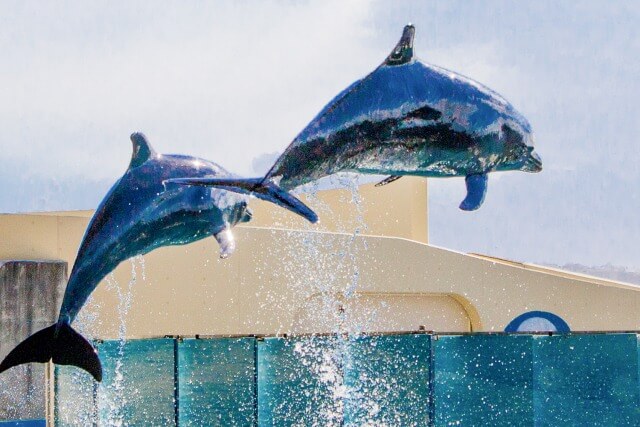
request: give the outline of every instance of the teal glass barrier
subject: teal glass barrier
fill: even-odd
[[[397,425],[407,426],[446,425],[516,425],[545,426],[568,425],[593,426],[640,425],[640,342],[637,334],[606,334],[532,335],[391,335],[348,337],[328,336],[281,338],[150,339],[126,342],[108,341],[97,345],[104,368],[104,382],[98,386],[86,373],[73,367],[55,367],[55,426],[80,425],[146,425],[279,426],[320,425],[324,426]]]
[[[625,426],[640,426],[640,405],[638,367],[638,342],[635,334],[600,334],[598,335],[568,335],[538,336],[533,338],[535,419],[536,425]]]
[[[330,337],[310,337],[286,339],[278,338],[268,338],[258,344],[258,424],[267,426],[316,425],[345,425],[349,426],[382,425],[427,426],[429,421],[430,386],[429,381],[430,337],[426,335],[390,335],[352,338]]]
[[[433,340],[434,352],[434,377],[435,425],[491,426],[522,425],[533,425],[533,394],[532,337],[521,335],[466,335],[464,336],[440,336]]]
[[[256,424],[256,401],[255,338],[220,338],[218,339],[187,339],[178,341],[178,414],[179,426],[251,426]]]
[[[97,397],[99,424],[106,426],[116,425],[139,426],[166,426],[175,425],[174,339],[146,339],[129,341],[124,344],[118,341],[107,341],[98,344],[97,348],[103,364],[104,377],[102,383],[98,386]]]
[[[43,420],[37,419],[39,420],[29,420],[7,421],[0,421],[0,427],[46,427],[46,421],[42,419]]]
[[[45,398],[46,393],[44,380],[45,376],[45,365],[34,363],[16,366],[0,374],[0,422],[7,420],[11,420],[11,422],[20,422],[14,420],[26,420],[39,419],[44,416]],[[4,335],[5,331],[0,330],[0,335],[2,339],[9,338],[12,334]],[[12,346],[11,342],[2,342],[9,347],[7,350]],[[0,308],[4,302],[0,299]]]
[[[258,418],[260,426],[287,426],[342,425],[342,398],[343,393],[341,348],[345,345],[345,341],[336,337],[318,336],[286,339],[282,338],[266,338],[258,343]]]
[[[348,426],[427,426],[430,418],[430,378],[431,337],[423,334],[413,335],[391,335],[358,337],[350,341],[350,348],[345,357],[346,361],[344,369],[345,394],[344,424]]]
[[[75,367],[56,365],[55,368],[54,384],[55,390],[54,418],[56,427],[62,427],[84,425],[82,426],[94,425],[97,421],[97,416],[95,395],[97,387],[90,374]]]

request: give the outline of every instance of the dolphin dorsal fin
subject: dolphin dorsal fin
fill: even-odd
[[[128,169],[131,169],[139,166],[146,162],[149,158],[154,157],[156,153],[152,146],[149,143],[145,135],[139,132],[131,134],[130,138],[132,142],[133,148],[132,156],[130,164]]]
[[[392,66],[405,64],[411,61],[413,57],[413,41],[415,33],[415,27],[411,24],[407,24],[404,28],[402,36],[394,49],[385,61],[385,65]]]

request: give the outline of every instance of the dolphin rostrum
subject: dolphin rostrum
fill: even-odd
[[[214,235],[220,246],[220,257],[225,258],[234,251],[235,245],[231,229],[237,223],[250,221],[251,214],[247,207],[248,196],[228,192],[220,189],[167,184],[168,179],[184,177],[231,177],[229,173],[214,163],[189,156],[156,154],[143,134],[135,133],[131,137],[133,145],[133,155],[127,171],[114,185],[103,200],[91,219],[78,252],[66,289],[57,323],[30,336],[7,355],[0,365],[0,373],[19,364],[31,362],[47,363],[50,359],[56,364],[77,366],[87,371],[99,382],[102,377],[102,367],[96,351],[91,344],[70,326],[79,311],[100,281],[126,259],[149,252],[161,246],[187,244]],[[316,215],[299,200],[276,187],[271,187],[260,195],[301,215],[314,223],[317,219]]]
[[[238,191],[277,184],[283,189],[289,190],[334,173],[345,172],[388,175],[379,185],[387,184],[405,175],[432,177],[466,177],[467,195],[459,207],[464,210],[476,210],[482,203],[487,189],[487,172],[517,170],[538,173],[542,167],[541,160],[533,150],[533,139],[530,123],[501,96],[477,82],[451,71],[415,59],[413,52],[414,27],[410,24],[405,27],[401,39],[386,60],[369,75],[355,82],[335,97],[291,143],[264,178],[240,180],[198,178],[181,180],[182,184],[219,186]]]

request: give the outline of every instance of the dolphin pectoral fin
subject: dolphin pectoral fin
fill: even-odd
[[[400,175],[391,175],[376,184],[375,183],[375,187],[380,187],[389,184],[398,180],[403,177]]]
[[[80,368],[91,374],[98,383],[102,380],[102,367],[96,351],[93,346],[67,323],[53,325],[37,332],[26,339],[10,352],[0,364],[0,373],[12,367],[31,362],[47,363],[51,359],[55,365],[72,365]]]
[[[466,176],[465,181],[467,190],[467,194],[465,198],[460,204],[459,208],[466,211],[471,211],[476,210],[483,204],[487,189],[488,177],[486,173],[481,174],[474,174]]]
[[[226,259],[235,251],[236,247],[235,240],[230,228],[226,228],[221,231],[215,234],[214,236],[220,247],[220,259]]]

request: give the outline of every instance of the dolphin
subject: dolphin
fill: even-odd
[[[452,71],[420,61],[413,54],[414,25],[408,24],[404,29],[401,39],[386,60],[367,76],[353,83],[334,98],[320,112],[298,135],[277,160],[265,177],[238,180],[199,178],[177,180],[183,184],[198,185],[214,185],[241,192],[264,186],[278,185],[286,191],[338,172],[389,175],[377,185],[385,185],[405,175],[429,177],[466,177],[467,196],[459,206],[464,210],[474,210],[480,207],[486,194],[488,172],[515,170],[538,173],[542,168],[541,158],[534,151],[531,125],[504,98],[481,84]]]
[[[210,161],[182,155],[164,155],[156,153],[142,133],[133,133],[131,137],[133,152],[130,164],[126,172],[114,185],[102,201],[91,219],[77,254],[65,292],[57,323],[30,336],[7,355],[0,365],[0,372],[20,364],[53,360],[54,364],[78,366],[88,372],[100,383],[102,376],[102,367],[98,356],[92,345],[70,326],[79,311],[102,279],[126,259],[147,253],[161,246],[187,244],[213,235],[220,245],[220,258],[226,258],[235,250],[235,244],[231,229],[235,224],[251,220],[251,213],[247,208],[248,197],[218,189],[166,184],[167,179],[182,177],[232,177],[225,169]],[[263,191],[260,196],[295,212],[314,222],[318,219],[315,213],[294,197],[274,187],[269,191]]]

